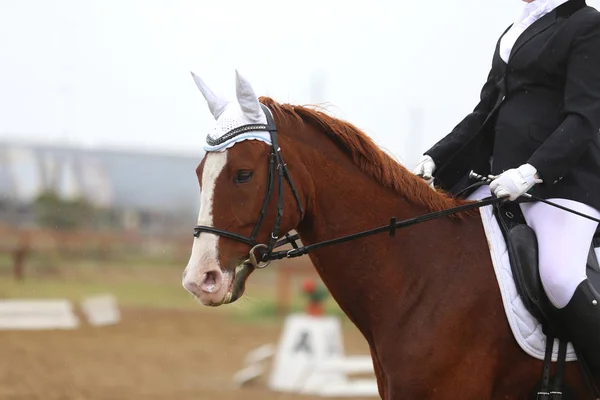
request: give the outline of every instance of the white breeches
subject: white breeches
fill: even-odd
[[[586,279],[586,265],[591,243],[598,223],[582,217],[541,202],[532,202],[519,204],[528,225],[532,228],[537,237],[539,252],[539,264],[540,276],[543,286],[548,297],[555,307],[562,308],[567,305],[579,284]],[[592,207],[575,201],[557,198],[548,200],[552,202],[596,218],[600,218],[600,212]],[[485,185],[478,188],[469,198],[481,199],[490,195],[489,187]]]

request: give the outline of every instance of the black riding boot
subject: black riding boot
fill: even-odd
[[[562,320],[563,326],[571,341],[578,352],[587,362],[592,373],[596,376],[600,371],[600,295],[592,286],[587,278],[579,284],[573,296],[567,305],[558,311]]]

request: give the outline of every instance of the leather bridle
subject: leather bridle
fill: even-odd
[[[238,241],[247,244],[251,247],[249,258],[246,262],[251,264],[256,268],[264,268],[270,263],[273,250],[290,242],[297,249],[295,241],[299,236],[286,234],[284,239],[278,241],[281,222],[283,217],[284,187],[284,178],[289,183],[300,213],[300,219],[304,218],[304,211],[299,196],[280,151],[276,126],[270,110],[264,105],[260,103],[267,120],[267,124],[248,124],[235,128],[218,138],[207,137],[207,143],[212,146],[221,144],[243,133],[255,131],[268,131],[271,138],[271,152],[269,156],[269,163],[266,193],[257,222],[250,236],[248,237],[232,232],[205,225],[195,225],[194,230],[194,237],[199,237],[202,232],[214,234]],[[278,193],[276,218],[267,244],[258,243],[256,239],[264,218],[267,213],[267,209],[274,191],[276,176]],[[259,256],[256,255],[255,251],[259,251]]]
[[[389,224],[312,244],[299,247],[296,242],[300,236],[286,233],[284,238],[279,241],[279,233],[283,212],[284,178],[289,183],[300,212],[300,220],[304,219],[305,213],[297,191],[281,154],[278,142],[277,129],[270,111],[265,105],[260,104],[266,116],[267,124],[249,124],[235,128],[219,138],[214,139],[209,136],[207,140],[209,145],[214,146],[221,144],[245,132],[258,131],[268,131],[271,138],[271,152],[269,156],[269,163],[266,193],[257,222],[250,236],[248,237],[232,232],[209,226],[198,225],[194,227],[194,237],[199,237],[202,232],[218,235],[244,243],[250,246],[249,257],[243,264],[249,264],[256,268],[264,268],[273,260],[303,256],[314,250],[321,248],[354,240],[360,238],[386,232],[391,236],[395,235],[396,230],[424,222],[488,205],[503,202],[507,199],[490,196],[483,199],[448,209],[433,212],[400,221],[394,217],[390,218]],[[257,243],[256,238],[263,220],[267,213],[267,209],[274,190],[276,175],[278,192],[276,219],[267,244]],[[273,251],[286,244],[291,244],[294,249],[279,251]],[[481,181],[474,185],[486,183]]]

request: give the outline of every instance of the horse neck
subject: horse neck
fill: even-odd
[[[354,233],[367,229],[378,227],[389,223],[390,218],[394,217],[398,220],[423,214],[427,212],[424,206],[409,203],[402,194],[388,188],[384,187],[362,171],[352,163],[343,162],[339,164],[327,157],[310,164],[319,166],[317,171],[313,172],[313,191],[311,195],[306,217],[299,228],[308,241],[316,242]],[[372,236],[380,242],[385,234]]]
[[[471,216],[465,221],[458,222],[445,218],[398,230],[392,239],[386,232],[340,244],[336,244],[316,250],[309,254],[312,262],[335,300],[369,340],[372,336],[376,318],[380,322],[393,312],[395,322],[417,302],[422,302],[423,294],[438,287],[438,295],[443,295],[446,282],[456,279],[448,274],[456,272],[456,260],[462,256],[456,240],[477,242],[476,233],[480,233],[474,226],[475,220]],[[304,153],[304,165],[317,167],[310,173],[311,188],[308,194],[307,214],[297,229],[304,244],[308,245],[385,225],[394,217],[398,220],[414,217],[429,212],[424,205],[410,203],[401,193],[385,187],[364,172],[344,153],[324,143],[324,151]],[[439,258],[433,257],[437,249],[445,256]],[[448,248],[449,237],[455,248]]]

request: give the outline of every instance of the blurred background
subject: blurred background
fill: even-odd
[[[216,309],[200,307],[181,286],[181,274],[189,257],[200,194],[194,170],[204,156],[202,145],[213,118],[190,76],[192,70],[223,96],[235,99],[234,72],[237,68],[252,82],[256,92],[282,102],[326,105],[330,112],[357,125],[404,165],[412,169],[423,152],[447,133],[476,105],[498,37],[518,15],[523,3],[518,0],[478,0],[417,2],[325,0],[282,1],[128,0],[82,1],[0,0],[0,301],[67,299],[81,322],[77,327],[65,329],[13,329],[1,322],[11,311],[0,304],[0,399],[310,399],[314,397],[273,393],[260,384],[237,389],[231,380],[249,350],[265,343],[277,343],[286,314],[307,310],[306,279],[318,281],[307,258],[276,263],[252,276],[244,299],[233,305]],[[81,306],[91,296],[109,296],[118,310],[113,322],[96,325],[86,322]],[[325,313],[341,318],[346,352],[368,354],[366,343],[330,298],[324,300]],[[598,8],[600,0],[588,0],[588,4]]]

